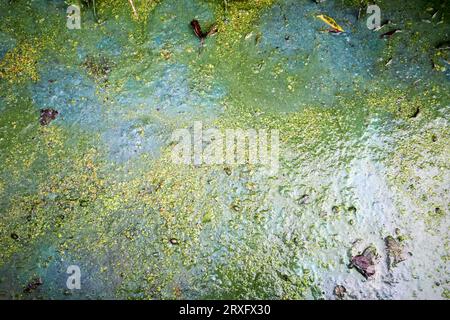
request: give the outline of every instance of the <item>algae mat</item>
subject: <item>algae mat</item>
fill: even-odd
[[[185,0],[135,0],[136,14],[126,0],[76,1],[13,0],[0,3],[0,299],[376,299],[448,299],[450,295],[449,248],[449,200],[450,14],[450,1],[374,1],[382,11],[379,31],[367,28],[367,1],[257,0],[253,1]],[[274,173],[259,165],[246,163],[237,165],[177,164],[171,159],[173,131],[191,128],[200,121],[204,128],[215,128],[220,132],[233,129],[279,130],[279,169]],[[67,27],[70,3],[80,7],[80,29]],[[333,18],[345,32],[337,32],[317,17],[320,13]],[[74,266],[80,269],[80,289],[67,284]],[[190,22],[197,19],[204,33],[195,34]]]

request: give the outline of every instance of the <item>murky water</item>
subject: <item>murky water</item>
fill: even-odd
[[[344,299],[447,299],[449,295],[449,136],[450,78],[449,51],[436,48],[450,40],[449,1],[377,1],[384,21],[391,21],[378,32],[367,29],[364,1],[325,1],[319,4],[308,0],[217,1],[136,1],[138,17],[134,19],[128,1],[108,0],[96,2],[97,22],[90,6],[81,6],[81,30],[66,28],[67,5],[64,1],[18,0],[0,2],[0,297],[4,299],[65,299],[100,298],[165,299],[241,298],[266,299],[336,299],[335,286],[345,286]],[[180,165],[172,162],[170,136],[175,129],[190,128],[199,120],[206,129],[279,129],[281,143],[280,170],[275,175],[261,165]],[[370,246],[376,247],[375,274],[367,279],[349,264],[352,258]],[[216,22],[219,30],[201,46],[189,24],[195,17],[204,29]],[[67,290],[67,269],[71,264],[81,267],[81,290]],[[324,13],[337,21],[347,32],[335,36],[317,16]],[[399,246],[402,260],[392,266],[392,249],[384,240],[391,235]],[[56,118],[44,127],[39,122],[41,108],[58,110]],[[379,36],[395,28],[402,31],[382,40]]]

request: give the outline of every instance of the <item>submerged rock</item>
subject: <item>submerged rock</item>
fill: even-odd
[[[57,115],[60,114],[55,110],[50,108],[48,109],[41,109],[40,112],[40,117],[39,121],[42,126],[44,126],[48,125],[51,121],[55,120]]]
[[[404,247],[401,242],[397,240],[393,237],[392,236],[388,236],[385,238],[385,242],[387,254],[387,261],[389,269],[393,268],[394,267],[399,263],[405,260],[406,256],[404,254]]]
[[[362,254],[352,257],[349,267],[350,268],[354,267],[367,279],[375,274],[375,265],[377,261],[377,254],[375,246],[369,246],[364,250]]]

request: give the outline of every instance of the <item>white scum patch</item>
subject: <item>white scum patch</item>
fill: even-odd
[[[176,143],[171,152],[172,162],[176,164],[197,165],[241,165],[245,164],[266,166],[269,169],[271,174],[277,174],[279,167],[279,155],[280,149],[279,130],[251,129],[227,129],[223,132],[215,128],[211,128],[204,130],[202,122],[194,122],[193,133],[188,129],[178,129],[172,132],[171,141]]]

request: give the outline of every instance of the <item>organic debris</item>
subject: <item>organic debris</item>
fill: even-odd
[[[308,194],[304,194],[297,200],[299,205],[303,205],[308,203],[309,199],[309,195]]]
[[[385,63],[385,67],[386,67],[392,64],[393,59],[391,58]]]
[[[32,280],[32,281],[28,283],[24,290],[25,293],[30,293],[35,290],[41,285],[43,284],[43,282],[41,278],[39,277]]]
[[[337,285],[336,287],[335,285],[334,292],[333,290],[335,296],[339,299],[345,298],[344,297],[347,291],[345,287],[341,285]]]
[[[354,267],[367,279],[375,274],[375,265],[377,258],[377,254],[375,246],[369,246],[364,250],[362,254],[352,257],[349,267],[350,268]]]
[[[440,11],[436,11],[432,16],[432,19],[435,19],[437,16],[439,12]]]
[[[415,106],[415,107],[410,115],[410,118],[415,118],[419,115],[420,111],[420,108],[417,106]]]
[[[196,36],[201,40],[201,44],[203,44],[206,38],[214,34],[218,31],[218,28],[216,24],[214,24],[210,27],[208,32],[204,33],[202,30],[198,20],[193,19],[190,24],[193,29]]]
[[[383,22],[380,24],[381,25],[373,29],[373,31],[378,31],[385,27],[386,26],[393,23],[391,22],[393,21],[387,20]]]
[[[58,111],[57,111],[53,109],[49,108],[47,109],[41,109],[40,112],[40,117],[39,121],[42,126],[44,126],[48,125],[51,121],[55,120],[56,116],[59,114]]]
[[[89,201],[84,199],[80,199],[82,200],[79,200],[79,205],[82,207],[87,207],[89,203]]]
[[[450,41],[446,41],[440,43],[436,46],[434,55],[432,57],[432,63],[433,69],[437,71],[444,72],[449,68],[450,64]]]
[[[380,34],[380,38],[389,38],[393,36],[394,34],[402,32],[400,29],[394,29],[392,30],[387,32],[381,35]]]
[[[97,23],[99,20],[97,14],[95,0],[82,0],[82,2],[87,8],[92,7],[93,15],[94,18]]]
[[[406,258],[404,254],[404,247],[400,241],[391,236],[387,236],[385,239],[385,242],[387,254],[387,260],[389,269],[393,268],[394,267],[399,263],[405,260],[406,260]]]
[[[97,81],[102,82],[107,82],[109,73],[111,72],[111,64],[109,60],[105,57],[101,56],[97,58],[90,56],[88,56],[83,63],[83,65],[87,70],[90,75],[94,77]]]
[[[436,47],[437,50],[450,50],[450,41],[447,41],[439,43]]]
[[[336,21],[332,18],[328,16],[321,14],[322,15],[317,15],[317,18],[321,19],[324,22],[332,28],[327,32],[336,33],[341,33],[345,32],[343,28],[336,23]]]
[[[40,44],[35,43],[33,44],[25,42],[8,51],[0,62],[0,79],[4,79],[12,83],[21,83],[28,80],[36,81],[39,80],[39,75],[37,69],[37,62],[40,55],[39,50]]]
[[[138,18],[138,14],[134,4],[133,1],[134,0],[129,0],[129,2],[132,8],[133,14],[136,19]]]

